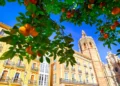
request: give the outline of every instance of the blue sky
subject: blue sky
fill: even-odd
[[[87,25],[83,23],[82,26],[75,26],[74,24],[67,22],[63,22],[62,25],[64,25],[66,28],[65,33],[71,33],[74,40],[74,45],[73,49],[77,51],[79,51],[78,42],[81,36],[81,31],[84,30],[88,36],[92,36],[96,44],[100,55],[103,62],[106,62],[106,56],[108,51],[112,51],[115,55],[116,54],[116,50],[119,48],[120,48],[119,44],[118,46],[112,46],[112,50],[110,50],[106,47],[103,47],[103,43],[99,41],[98,40],[98,36],[99,38],[98,34],[95,34],[96,30],[96,27],[94,26],[91,27],[90,25]],[[20,5],[16,2],[14,3],[7,3],[6,6],[0,6],[0,22],[2,22],[10,26],[14,26],[12,25],[16,24],[17,20],[16,22],[16,18],[19,14],[19,12],[25,12],[25,7],[24,5]],[[51,15],[51,18],[56,21],[59,22],[59,15]]]

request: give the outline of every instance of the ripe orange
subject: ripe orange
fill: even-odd
[[[65,8],[61,8],[63,9],[60,11],[65,12]]]
[[[115,24],[114,26],[113,24],[111,27],[111,30],[115,30],[116,28]]]
[[[105,2],[101,2],[99,6],[100,6],[101,9],[104,5],[105,7]]]
[[[35,14],[33,12],[32,17],[33,18],[35,18]]]
[[[31,0],[29,1],[33,4],[37,4],[37,0]]]
[[[93,4],[95,0],[89,0],[90,3]]]
[[[24,4],[26,7],[29,3],[29,0],[24,0]]]
[[[102,30],[100,30],[101,33],[105,33],[104,32],[103,28]]]
[[[31,36],[35,37],[39,34],[38,33],[33,26],[30,30],[30,35],[33,35]]]
[[[38,50],[37,52],[37,54],[40,58],[41,55]]]
[[[106,32],[104,35],[105,40],[106,39],[108,38],[108,34]]]
[[[28,30],[26,31],[30,31],[30,28],[32,28],[30,24],[26,23],[28,24],[25,24],[24,27]]]
[[[23,26],[22,25],[19,29],[19,32],[25,36],[28,36],[29,34],[29,33],[25,27]]]
[[[116,15],[120,13],[120,8],[119,7],[115,7],[113,8],[111,13],[114,15]]]
[[[91,9],[92,9],[92,5],[90,4],[88,4],[88,8]]]
[[[33,54],[32,49],[31,51],[32,47],[30,46],[29,45],[26,49],[26,52],[30,54]]]
[[[115,26],[118,26],[119,24],[118,20],[117,22],[116,20],[114,23]]]

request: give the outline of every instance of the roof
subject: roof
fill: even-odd
[[[12,28],[12,27],[9,26],[1,22],[0,23],[0,27],[1,27],[8,30]]]

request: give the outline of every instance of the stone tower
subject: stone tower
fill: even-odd
[[[79,46],[81,50],[81,53],[89,57],[92,61],[92,62],[96,76],[97,81],[99,85],[100,86],[108,86],[108,84],[104,70],[100,57],[95,43],[92,37],[86,35],[86,34],[82,29],[82,36],[79,41]]]

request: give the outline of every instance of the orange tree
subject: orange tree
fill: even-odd
[[[35,59],[37,55],[38,56],[40,57],[39,61],[43,63],[43,57],[45,56],[48,63],[50,63],[50,58],[48,57],[53,57],[55,60],[58,55],[60,57],[59,60],[60,63],[65,63],[69,64],[74,65],[76,62],[73,56],[74,52],[73,48],[72,50],[73,44],[70,42],[73,42],[73,38],[72,38],[71,34],[67,35],[64,32],[65,27],[60,24],[59,24],[50,18],[51,13],[52,14],[60,14],[60,22],[66,21],[71,22],[76,25],[81,25],[83,21],[87,24],[94,25],[92,24],[96,25],[96,33],[100,35],[98,39],[104,42],[104,46],[107,45],[110,49],[112,44],[117,45],[116,43],[120,43],[120,28],[119,30],[120,24],[119,20],[120,16],[120,1],[118,0],[68,0],[16,0],[20,3],[18,4],[24,4],[26,7],[26,13],[19,13],[20,15],[16,18],[18,22],[10,31],[4,31],[7,35],[7,36],[0,38],[0,41],[6,42],[6,43],[11,45],[8,51],[3,54],[0,59],[5,59],[9,58],[11,59],[17,54],[20,58],[22,61],[25,56],[29,63],[31,59]],[[1,0],[0,1],[0,6],[4,6],[6,2],[6,0]],[[54,38],[50,41],[50,36],[54,35],[52,34],[55,34]],[[7,0],[8,2],[12,2],[17,1],[15,0]],[[120,49],[118,49],[118,54],[120,54]]]

